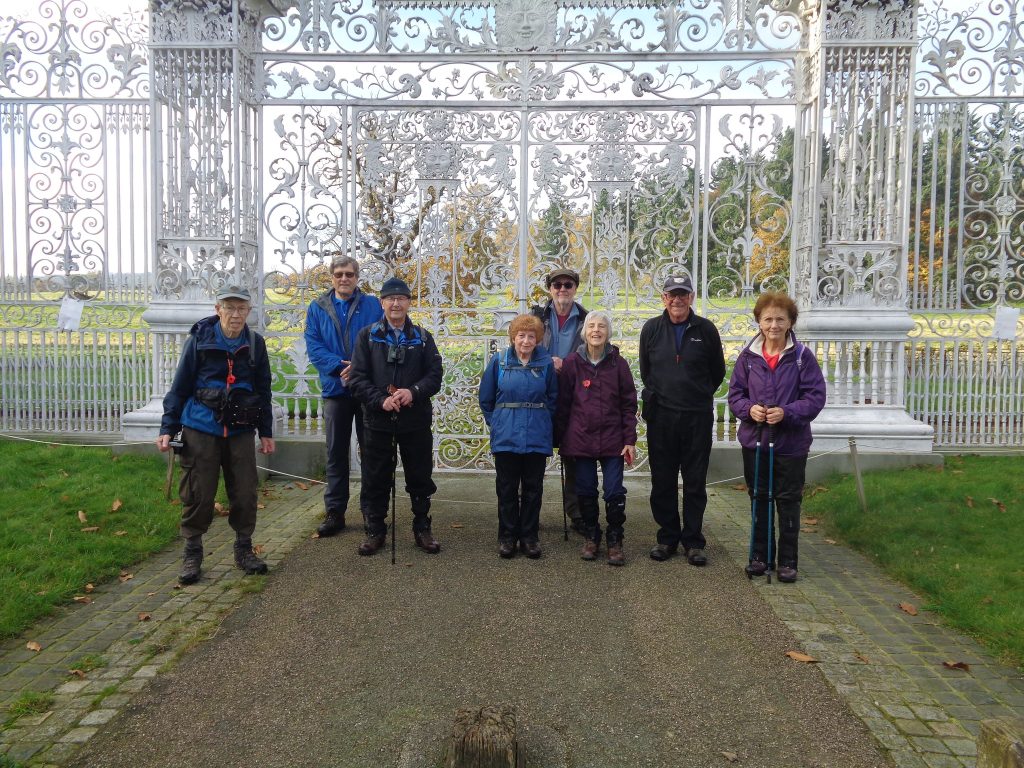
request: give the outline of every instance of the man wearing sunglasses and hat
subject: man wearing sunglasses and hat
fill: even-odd
[[[650,502],[653,515],[658,525],[657,542],[649,556],[656,561],[666,561],[682,546],[691,565],[702,566],[707,563],[702,523],[707,501],[706,480],[712,444],[714,395],[725,376],[724,353],[718,329],[711,321],[692,312],[694,290],[690,276],[681,274],[667,277],[662,286],[663,314],[647,321],[641,330],[639,350],[640,375],[644,386],[642,415],[646,422],[651,482]],[[681,526],[678,505],[678,481],[681,473],[683,483],[683,513]]]
[[[576,271],[566,268],[558,268],[548,274],[544,282],[551,296],[547,304],[533,306],[530,312],[544,323],[544,336],[542,343],[551,356],[556,372],[561,370],[563,360],[582,344],[582,330],[588,310],[575,300],[580,278]],[[583,534],[584,526],[580,512],[575,487],[576,468],[574,459],[560,455],[560,461],[564,470],[563,507],[574,531]]]

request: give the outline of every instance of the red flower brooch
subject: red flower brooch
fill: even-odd
[[[591,380],[587,379],[582,382],[584,388],[589,388],[591,385]]]

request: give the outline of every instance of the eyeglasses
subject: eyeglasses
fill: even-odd
[[[556,281],[551,283],[551,287],[557,290],[564,289],[573,289],[577,286],[574,282],[568,281]]]
[[[250,311],[250,307],[231,307],[222,305],[220,308],[227,316],[245,316]]]
[[[337,271],[333,273],[333,277],[337,279],[346,278],[352,278],[357,276],[357,273],[354,271]]]
[[[382,298],[381,301],[383,303],[397,303],[406,302],[410,301],[410,297],[405,296],[400,294],[395,294]]]

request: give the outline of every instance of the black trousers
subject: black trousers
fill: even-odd
[[[547,457],[539,453],[525,453],[499,452],[494,454],[496,473],[496,491],[498,502],[499,540],[534,540],[538,538],[539,520],[543,491],[543,481]]]
[[[680,544],[686,549],[706,547],[706,542],[702,532],[702,524],[707,502],[706,481],[712,443],[713,411],[709,409],[697,412],[676,412],[657,407],[648,422],[647,434],[652,488],[650,498],[652,513],[659,527],[657,538],[658,543],[673,546]],[[680,474],[683,482],[683,513],[681,527],[678,506],[678,481]]]
[[[792,457],[774,456],[773,467],[769,473],[769,449],[766,443],[761,446],[755,490],[755,449],[743,448],[744,473],[755,517],[752,558],[770,564],[776,562],[781,566],[798,567],[798,538],[802,497],[805,480],[806,456]],[[769,507],[768,502],[769,474],[772,480],[774,516],[776,520],[771,558],[768,554]]]
[[[362,473],[362,497],[366,499],[366,526],[368,535],[378,535],[387,531],[386,520],[391,489],[396,463],[396,449],[401,456],[405,480],[405,488],[411,499],[414,531],[430,529],[430,497],[438,490],[432,480],[433,458],[433,440],[431,429],[427,428],[395,433],[367,428],[364,434]]]
[[[361,402],[350,396],[324,398],[324,413],[327,457],[326,466],[326,487],[324,495],[325,512],[330,516],[344,517],[350,497],[350,449],[352,429],[354,422],[358,446],[362,450],[363,443],[363,427]],[[360,509],[365,507],[362,491],[360,497]]]

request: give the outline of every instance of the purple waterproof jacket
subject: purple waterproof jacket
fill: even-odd
[[[728,399],[730,410],[740,422],[738,437],[742,447],[752,449],[756,447],[759,425],[749,418],[750,407],[756,404],[781,406],[784,410],[784,419],[774,426],[774,450],[777,455],[789,457],[807,457],[812,442],[811,423],[824,407],[826,400],[826,385],[818,362],[812,351],[796,340],[791,330],[785,347],[773,372],[763,357],[763,335],[759,334],[740,352],[730,380]]]
[[[555,435],[560,454],[569,457],[601,458],[620,455],[625,445],[635,445],[637,438],[637,392],[629,366],[613,345],[608,345],[606,355],[596,366],[587,359],[585,345],[581,345],[578,350],[565,358],[559,376],[558,404],[555,414]]]

